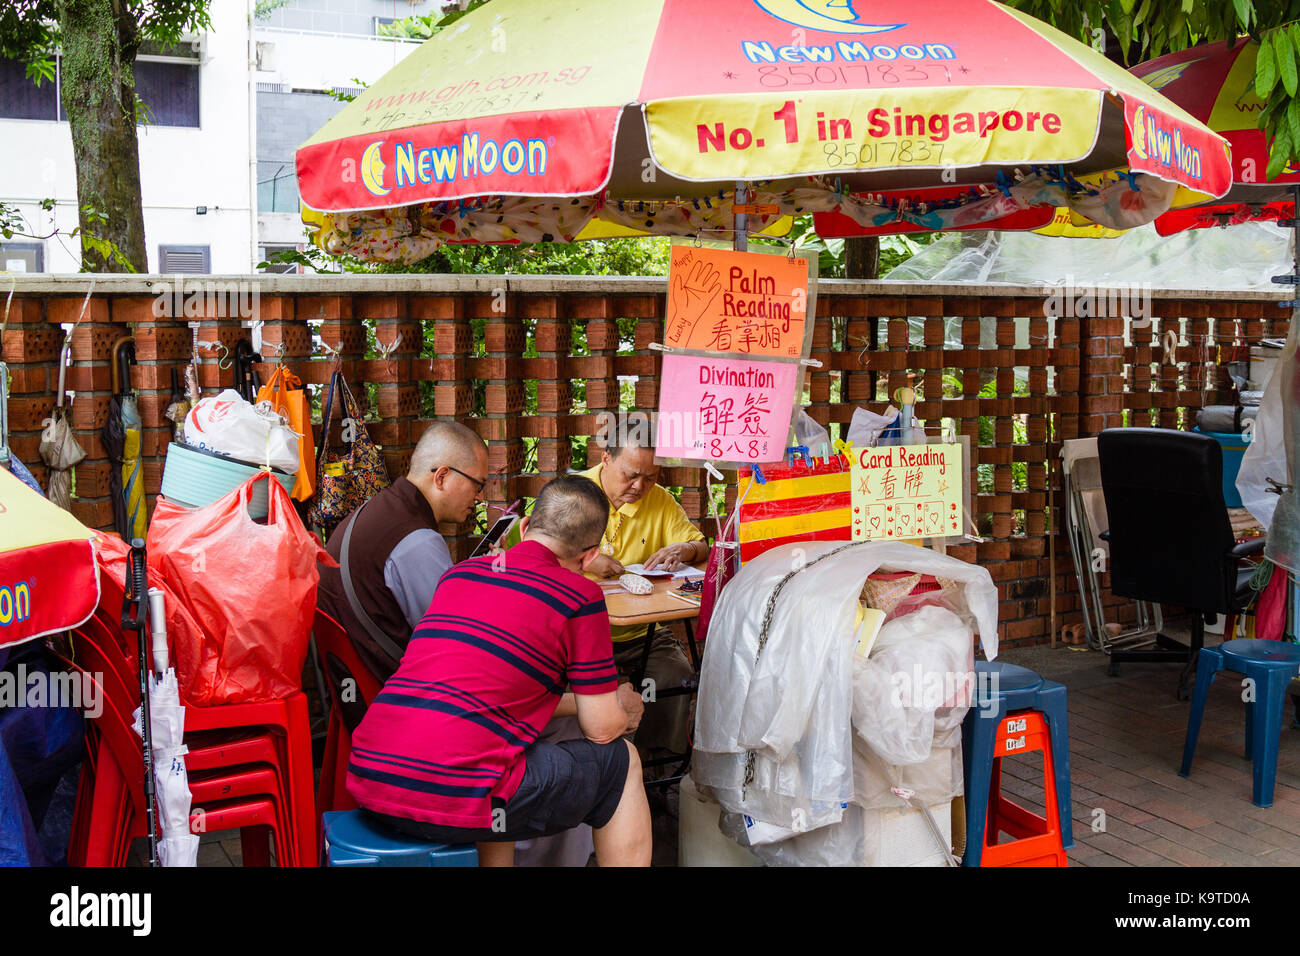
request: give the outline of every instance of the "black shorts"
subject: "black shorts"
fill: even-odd
[[[524,751],[525,773],[515,794],[507,801],[493,800],[494,820],[499,820],[498,827],[478,829],[451,827],[382,814],[372,814],[390,826],[415,837],[435,842],[454,844],[477,842],[514,842],[555,834],[586,823],[597,829],[608,824],[622,797],[630,760],[627,743],[621,739],[609,744],[598,744],[585,739],[534,743]]]

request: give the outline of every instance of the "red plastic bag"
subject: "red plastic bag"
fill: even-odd
[[[1284,569],[1274,566],[1270,577],[1263,590],[1259,595],[1255,610],[1254,636],[1258,639],[1271,640],[1280,640],[1284,637],[1286,618],[1286,593],[1289,574]],[[1231,635],[1225,635],[1225,639],[1231,639]]]
[[[121,619],[127,566],[130,549],[121,539],[111,535],[99,534],[93,540],[100,572],[100,607],[109,621],[117,622]],[[197,646],[202,638],[202,631],[176,592],[155,566],[148,569],[148,587],[162,589],[165,596],[166,622],[170,661],[173,667],[177,666],[176,645]],[[138,638],[134,632],[124,632],[114,625],[111,630],[117,638],[119,646],[133,670],[137,667]]]
[[[303,527],[282,484],[263,471],[211,505],[190,511],[159,498],[150,526],[147,544],[150,565],[159,569],[201,629],[199,641],[175,641],[175,655],[181,696],[188,704],[207,706],[281,699],[299,690],[315,608],[319,560],[336,567],[315,536]],[[265,525],[252,520],[246,506],[254,482],[267,481],[268,515]]]

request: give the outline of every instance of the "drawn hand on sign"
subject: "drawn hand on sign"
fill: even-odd
[[[720,293],[722,287],[720,273],[708,262],[697,262],[686,276],[679,274],[673,278],[671,297],[673,313],[668,323],[670,344],[688,344],[695,327],[701,317]]]

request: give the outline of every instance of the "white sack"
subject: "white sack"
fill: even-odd
[[[919,764],[929,758],[936,734],[943,735],[960,726],[969,707],[973,688],[973,645],[971,631],[957,615],[942,606],[929,605],[884,624],[868,659],[854,658],[852,723],[857,736],[889,765]]]
[[[878,570],[922,572],[957,581],[989,660],[997,657],[997,591],[986,569],[915,546],[889,542],[814,542],[779,546],[747,563],[722,593],[710,626],[710,653],[705,655],[701,675],[692,776],[726,810],[783,828],[812,830],[842,819],[843,805],[854,797],[852,727],[854,625],[860,592],[868,575]],[[773,608],[767,644],[758,655],[759,635],[769,598],[782,578],[797,567],[803,567],[783,588]],[[845,550],[814,565],[815,558],[841,548]],[[753,775],[746,785],[747,766]]]

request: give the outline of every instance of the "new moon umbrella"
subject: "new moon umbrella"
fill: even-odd
[[[1156,218],[1156,230],[1165,236],[1186,229],[1228,224],[1255,219],[1273,220],[1291,218],[1294,208],[1292,190],[1300,181],[1300,168],[1289,164],[1276,178],[1268,179],[1269,151],[1265,135],[1257,126],[1264,103],[1254,91],[1259,43],[1245,38],[1229,48],[1222,44],[1202,45],[1139,64],[1131,72],[1229,141],[1232,149],[1232,185],[1227,194],[1215,202],[1172,210]]]
[[[904,221],[932,230],[995,220],[1040,205],[1066,206],[1108,226],[1136,226],[1169,209],[1180,186],[1197,202],[1224,194],[1230,181],[1227,143],[1119,67],[1059,31],[989,0],[936,2],[806,0],[493,0],[440,32],[361,95],[298,150],[297,168],[306,218],[324,249],[380,260],[416,260],[446,241],[535,242],[624,234],[730,234],[734,215],[748,214],[750,231],[764,229],[786,214],[837,211],[866,227]],[[1130,150],[1132,131],[1141,128],[1170,149]],[[941,187],[958,194],[918,204],[910,195]],[[748,202],[736,209],[732,200],[737,183],[749,186]]]
[[[33,491],[6,470],[0,468],[0,647],[20,644],[39,637],[78,626],[91,616],[99,600],[99,578],[91,541],[92,533],[73,517]]]

